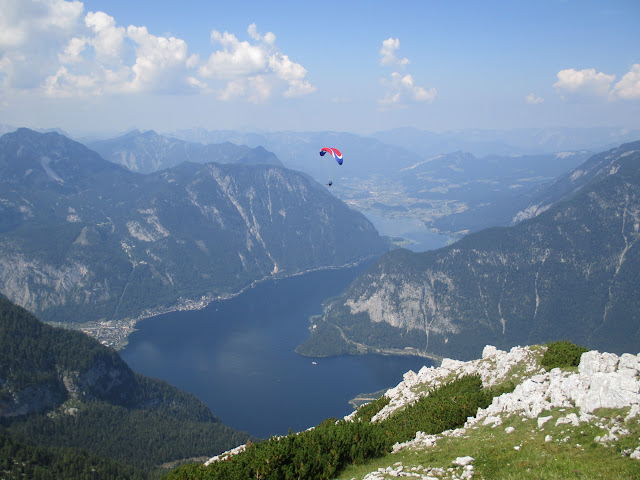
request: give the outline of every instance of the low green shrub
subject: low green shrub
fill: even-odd
[[[477,375],[461,377],[430,391],[429,395],[383,421],[371,423],[370,419],[390,401],[385,396],[360,408],[354,422],[329,418],[313,429],[249,445],[244,453],[235,456],[226,461],[217,462],[207,467],[200,465],[187,465],[171,472],[164,478],[173,480],[230,479],[238,480],[255,478],[281,480],[294,479],[332,479],[347,465],[360,464],[391,451],[393,444],[414,438],[417,431],[435,434],[464,425],[467,418],[476,414],[478,408],[486,408],[495,396],[513,389],[513,384],[507,384],[494,388],[483,388],[481,378]]]
[[[430,391],[428,396],[422,397],[415,403],[401,411],[397,412],[383,423],[388,436],[399,442],[407,441],[415,437],[417,430],[429,434],[435,434],[452,429],[462,427],[468,417],[476,415],[478,408],[487,408],[494,396],[513,390],[515,386],[511,383],[492,388],[483,388],[481,377],[477,375],[466,375]]]
[[[559,368],[578,367],[582,354],[588,351],[587,347],[580,346],[572,343],[566,340],[561,341],[551,342],[546,345],[547,349],[541,361],[541,365],[547,370],[550,370],[554,368]]]
[[[368,422],[385,406],[390,402],[389,398],[384,395],[375,400],[365,404],[358,409],[354,419]]]

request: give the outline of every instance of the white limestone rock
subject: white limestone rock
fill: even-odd
[[[537,422],[539,430],[540,429],[542,429],[545,423],[553,418],[552,416],[545,416],[543,417],[538,417]]]
[[[556,369],[547,372],[540,368],[537,362],[539,348],[523,347],[513,347],[508,353],[488,345],[483,349],[482,358],[467,362],[445,359],[439,367],[423,367],[416,373],[412,371],[407,372],[399,384],[385,393],[390,402],[371,421],[378,421],[413,403],[430,390],[453,378],[476,374],[481,377],[484,386],[490,386],[500,383],[516,366],[524,378],[512,392],[495,397],[487,409],[479,409],[474,417],[468,417],[465,428],[448,431],[438,435],[428,435],[419,431],[412,440],[394,445],[392,451],[397,452],[405,448],[427,448],[436,445],[439,438],[464,436],[467,429],[483,424],[495,427],[501,424],[506,417],[515,414],[527,419],[537,419],[538,428],[542,429],[553,416],[539,416],[543,411],[560,408],[580,408],[578,413],[570,413],[557,419],[556,425],[568,424],[575,426],[585,422],[593,422],[595,417],[590,413],[599,408],[631,408],[624,421],[640,417],[640,355],[625,354],[619,357],[615,354],[593,351],[584,353],[577,372],[568,372]],[[382,480],[391,476],[412,476],[413,472],[404,471],[399,464],[367,475],[366,480]],[[604,444],[629,433],[620,423],[609,428],[595,440]],[[430,467],[421,478],[440,478],[446,474],[446,469]],[[207,464],[227,458],[245,449],[241,446],[211,459]],[[472,467],[473,457],[458,457],[453,464]],[[640,446],[630,454],[631,458],[640,460]],[[472,478],[473,470],[465,468],[463,478]],[[544,441],[550,444],[554,437],[546,434]],[[458,464],[459,459],[472,459],[466,464]],[[344,418],[353,421],[356,412]],[[504,432],[511,433],[515,430],[509,426]],[[568,441],[567,437],[558,442]]]
[[[482,355],[482,359],[486,359],[490,357],[495,356],[499,351],[495,346],[487,345],[486,345],[483,350]]]
[[[462,457],[458,457],[452,462],[454,465],[461,466],[465,466],[471,464],[475,460],[473,457],[469,456],[466,456]]]
[[[225,452],[217,456],[211,458],[203,464],[207,466],[215,462],[222,460],[226,460],[237,454],[244,452],[246,449],[246,445],[243,444],[235,448]]]
[[[574,426],[579,426],[580,422],[580,420],[578,416],[574,413],[570,413],[570,414],[564,417],[562,417],[558,418],[555,425],[557,426],[565,424],[570,424]]]
[[[580,408],[580,416],[567,416],[564,421],[573,423],[590,420],[590,413],[599,408],[623,408],[640,404],[640,382],[638,378],[638,356],[630,355],[619,357],[615,354],[592,351],[582,355],[578,373],[564,372],[559,369],[553,369],[549,372],[534,375],[520,383],[513,392],[496,397],[487,409],[479,409],[478,414],[467,422],[468,426],[481,421],[484,424],[494,423],[496,418],[503,414],[517,412],[528,418],[537,418],[542,411],[554,408]],[[546,420],[544,416],[538,420],[540,429]]]
[[[616,372],[606,373],[598,372],[591,375],[588,380],[588,389],[584,392],[579,392],[576,396],[576,406],[589,413],[599,408],[622,408],[627,407],[633,404],[638,404],[638,395],[640,392],[640,383],[637,378]]]
[[[625,422],[627,422],[632,419],[637,417],[640,416],[640,405],[636,404],[635,404],[633,405],[632,405],[629,412],[625,418]]]
[[[622,374],[627,376],[634,377],[638,376],[640,369],[640,355],[633,355],[628,353],[624,353],[620,358],[618,366],[618,373]]]
[[[590,376],[596,373],[611,373],[615,372],[618,365],[619,359],[617,355],[605,352],[604,354],[597,351],[583,352],[579,367],[579,373]]]

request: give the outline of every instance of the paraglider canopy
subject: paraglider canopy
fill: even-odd
[[[329,147],[325,147],[320,150],[319,155],[323,157],[326,153],[330,153],[340,166],[343,162],[343,157],[341,153],[338,149]]]
[[[343,157],[341,153],[338,149],[330,147],[325,147],[320,150],[319,155],[323,156],[328,153],[336,160],[339,165],[342,165],[343,161]],[[329,180],[326,186],[333,186],[333,181]],[[329,168],[327,162],[327,175],[329,175]]]

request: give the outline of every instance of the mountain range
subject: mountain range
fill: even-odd
[[[600,151],[633,141],[640,137],[640,131],[611,127],[574,128],[564,127],[498,129],[463,129],[452,131],[437,132],[427,131],[411,127],[403,127],[390,130],[375,132],[371,136],[389,145],[397,145],[422,155],[433,156],[444,152],[463,151],[482,157],[490,155],[511,156],[548,154],[565,151],[585,150]]]
[[[509,225],[529,203],[533,194],[560,175],[579,165],[592,154],[584,146],[595,147],[632,137],[633,133],[609,129],[534,129],[505,132],[480,130],[436,134],[413,129],[399,129],[366,136],[340,132],[286,132],[254,133],[192,129],[160,135],[153,131],[141,132],[136,130],[113,138],[85,141],[87,145],[108,160],[136,172],[149,173],[175,166],[185,161],[205,163],[213,159],[218,163],[278,164],[307,173],[321,183],[333,182],[332,194],[375,221],[382,217],[392,221],[379,226],[390,236],[407,237],[404,227],[388,231],[397,218],[410,218],[430,229],[454,238],[495,225]],[[341,166],[318,155],[320,145],[339,146],[347,161]],[[518,148],[504,148],[510,140]],[[486,148],[477,148],[484,140]]]
[[[459,152],[438,155],[404,168],[386,178],[378,180],[376,196],[369,202],[359,199],[355,201],[362,206],[368,204],[371,210],[397,217],[412,216],[419,219],[429,228],[459,238],[465,234],[493,226],[505,226],[515,223],[521,210],[525,210],[533,202],[553,202],[547,196],[546,189],[549,183],[583,163],[591,155],[587,150],[549,154],[510,156],[491,155],[479,158],[469,153]]]
[[[468,359],[478,355],[485,344],[493,344],[501,348],[565,338],[590,347],[616,352],[635,351],[640,341],[639,273],[640,269],[640,142],[634,142],[593,156],[586,163],[558,182],[557,188],[565,187],[561,200],[538,215],[512,227],[492,228],[468,235],[457,242],[439,250],[417,253],[401,249],[384,254],[371,268],[356,279],[339,298],[327,303],[322,319],[314,321],[311,338],[297,350],[310,355],[410,350],[414,353]]]
[[[205,163],[185,162],[175,167],[144,175],[107,161],[85,146],[56,133],[43,134],[21,128],[0,138],[0,293],[47,321],[78,322],[92,320],[120,320],[186,304],[198,307],[212,298],[233,294],[264,277],[293,275],[314,269],[340,267],[380,253],[389,247],[365,217],[345,205],[307,176],[273,164]]]
[[[564,151],[585,150],[600,151],[632,141],[640,137],[640,131],[614,127],[572,128],[566,127],[491,129],[465,129],[437,132],[411,127],[404,127],[358,135],[350,133],[346,134],[377,141],[390,147],[398,147],[424,158],[444,153],[463,151],[481,157],[489,155],[511,156],[547,154]],[[219,143],[225,141],[252,146],[262,145],[277,153],[277,144],[289,136],[291,146],[297,142],[293,139],[303,140],[314,137],[340,139],[341,132],[258,132],[223,130],[208,130],[201,128],[195,128],[170,132],[168,135],[185,140],[203,143]]]
[[[247,133],[232,131],[209,131],[198,129],[171,133],[176,137],[195,142],[232,142],[239,145],[262,146],[275,153],[287,167],[306,172],[320,182],[334,180],[332,189],[338,198],[373,218],[380,216],[388,219],[411,218],[423,223],[426,228],[457,238],[467,233],[498,225],[509,225],[520,210],[525,208],[530,200],[529,195],[549,182],[583,163],[592,154],[580,144],[599,147],[599,140],[609,145],[618,138],[632,138],[630,132],[619,132],[615,129],[590,131],[565,129],[515,132],[468,131],[445,134],[437,134],[411,129],[383,132],[368,136],[337,132],[291,132]],[[344,164],[340,166],[317,155],[321,146],[336,146],[344,154]],[[484,135],[506,142],[511,138],[520,148],[474,148]],[[536,142],[544,143],[544,148],[533,148]]]
[[[264,164],[283,167],[279,159],[272,153],[259,146],[252,148],[242,145],[237,145],[227,142],[206,145],[180,140],[159,135],[155,131],[140,132],[136,130],[122,136],[112,139],[89,142],[87,146],[98,153],[105,159],[115,163],[120,164],[135,172],[150,173],[176,166],[184,162],[203,163],[213,162],[220,163],[230,163],[250,165],[257,164]]]

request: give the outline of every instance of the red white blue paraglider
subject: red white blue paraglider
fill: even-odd
[[[341,166],[343,162],[343,158],[341,153],[338,149],[329,147],[324,147],[319,152],[320,156],[324,156],[326,153],[330,153],[333,157],[338,163]]]
[[[343,164],[343,157],[340,151],[336,148],[329,147],[325,147],[320,150],[319,155],[323,156],[328,153],[331,154],[338,164],[341,165]],[[332,180],[328,180],[327,186],[332,186],[333,184]]]

